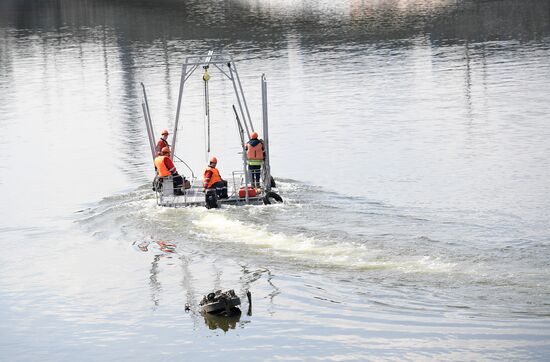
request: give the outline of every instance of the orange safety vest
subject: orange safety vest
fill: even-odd
[[[208,166],[204,172],[204,176],[203,177],[206,182],[206,175],[207,171],[212,171],[212,175],[206,186],[207,189],[211,188],[214,184],[220,181],[222,181],[222,179],[217,168],[209,167]]]
[[[164,159],[168,157],[166,156],[159,156],[155,158],[154,163],[157,169],[159,177],[166,177],[171,175],[171,173],[166,166],[164,162]]]
[[[250,160],[262,160],[264,159],[263,150],[263,143],[261,142],[256,145],[257,146],[251,146],[249,143],[247,146],[247,159]]]

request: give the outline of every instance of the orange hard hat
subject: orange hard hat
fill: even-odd
[[[162,154],[166,154],[168,153],[169,155],[170,151],[169,147],[166,146],[162,148],[161,151]]]
[[[211,157],[209,162],[215,164],[217,164],[217,158],[215,157]]]
[[[168,135],[169,133],[167,129],[166,129],[162,131],[161,135]]]
[[[258,136],[257,132],[254,132],[250,134],[250,138],[253,139],[257,139],[258,137]]]

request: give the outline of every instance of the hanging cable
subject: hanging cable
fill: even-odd
[[[206,159],[208,160],[209,155],[210,151],[210,123],[209,100],[209,91],[208,82],[210,78],[208,71],[208,65],[203,67],[204,69],[203,79],[204,83],[204,90],[205,120],[207,132],[206,137],[207,138],[206,143]]]

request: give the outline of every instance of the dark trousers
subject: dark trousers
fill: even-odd
[[[248,165],[248,168],[250,172],[252,180],[251,181],[253,187],[257,187],[260,186],[261,170],[262,165]]]
[[[217,193],[218,198],[228,198],[227,188],[227,184],[228,185],[226,180],[222,180],[213,184],[210,188],[216,190],[216,195]]]
[[[182,191],[182,186],[184,182],[184,180],[182,176],[176,173],[173,176],[173,182],[174,194],[177,195],[183,195],[184,193],[183,189]]]

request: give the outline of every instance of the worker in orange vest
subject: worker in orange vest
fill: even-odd
[[[156,155],[158,156],[162,155],[162,149],[165,147],[169,147],[169,145],[167,139],[169,133],[166,129],[162,131],[161,136],[161,137],[157,143],[156,148]]]
[[[255,131],[250,135],[250,139],[245,146],[247,155],[248,168],[251,175],[252,182],[252,186],[256,188],[260,186],[261,170],[263,162],[265,158],[265,150],[263,140],[258,139],[258,135]]]
[[[180,175],[178,173],[175,166],[170,158],[170,151],[169,147],[163,147],[161,150],[161,154],[155,158],[154,162],[159,178],[171,176],[173,177],[173,186],[175,195],[184,195],[182,188],[183,183],[184,185],[184,178]]]
[[[205,191],[211,189],[215,189],[218,197],[223,198],[227,198],[227,181],[222,179],[218,170],[216,167],[217,165],[217,157],[212,157],[209,162],[209,164],[204,172],[203,179],[203,187]]]

